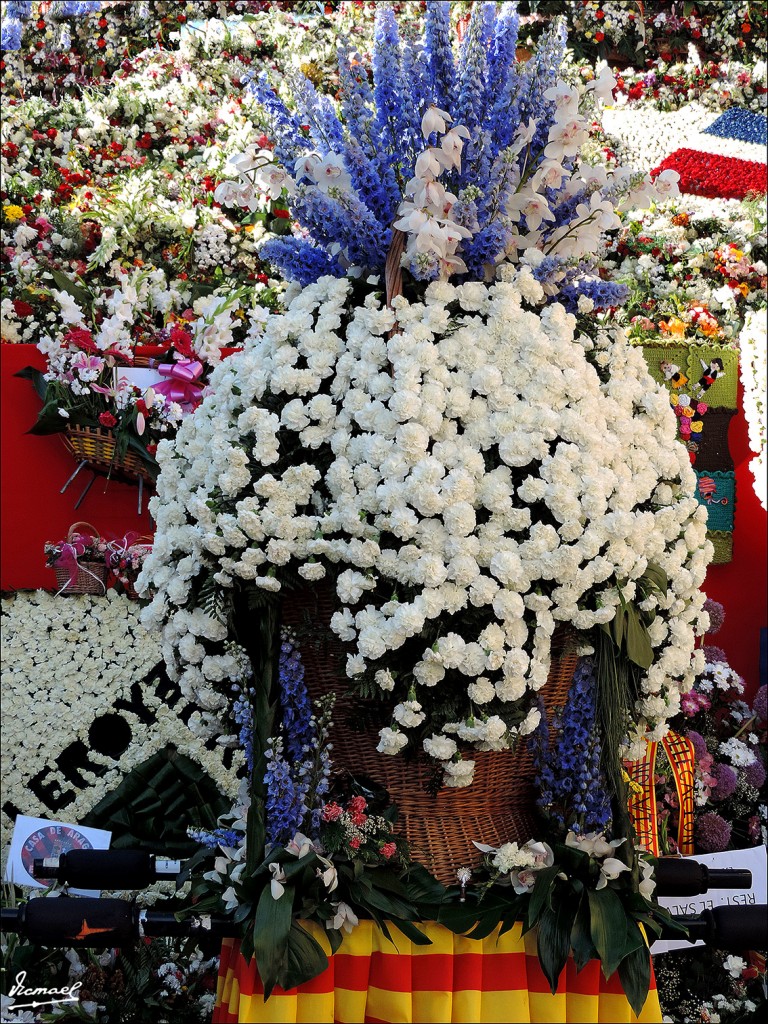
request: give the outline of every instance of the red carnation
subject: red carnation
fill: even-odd
[[[13,302],[14,309],[18,317],[25,317],[33,314],[34,310],[30,304],[23,300],[18,300],[18,299]]]
[[[98,416],[100,424],[106,428],[111,429],[117,425],[117,418],[112,413],[105,411]]]
[[[386,859],[390,859],[396,852],[396,845],[393,841],[382,845],[381,852],[382,856]]]
[[[73,345],[87,352],[94,353],[98,351],[97,347],[94,342],[91,332],[83,328],[71,328],[63,335],[63,341]]]

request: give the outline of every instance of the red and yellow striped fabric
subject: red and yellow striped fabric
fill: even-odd
[[[606,983],[595,960],[577,975],[573,961],[568,962],[557,993],[553,997],[538,962],[533,935],[522,936],[520,924],[497,940],[496,932],[484,940],[469,940],[434,923],[422,925],[433,945],[416,946],[392,928],[397,950],[371,921],[363,921],[345,940],[324,974],[288,993],[277,988],[266,1003],[254,959],[246,965],[235,940],[224,940],[213,1024],[283,1024],[439,1024],[487,1022],[545,1022],[553,1024],[629,1024],[636,1021],[657,1024],[662,1018],[654,980],[641,1016],[635,1017],[615,976]],[[317,925],[306,927],[328,948]]]

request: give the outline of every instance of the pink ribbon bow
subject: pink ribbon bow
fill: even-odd
[[[169,379],[153,386],[154,391],[162,394],[171,401],[179,403],[186,413],[192,411],[201,403],[203,387],[197,383],[203,373],[203,365],[200,361],[184,359],[175,363],[162,363],[157,366],[158,373]]]
[[[84,566],[79,565],[78,558],[85,553],[88,546],[88,542],[75,533],[72,541],[62,544],[61,552],[56,562],[56,566],[61,566],[69,572],[68,581],[57,591],[57,596],[69,587],[73,587],[76,583],[79,569],[98,581],[106,593],[104,583]]]

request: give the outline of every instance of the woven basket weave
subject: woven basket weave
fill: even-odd
[[[107,566],[103,560],[97,561],[82,558],[78,560],[77,574],[74,582],[70,582],[70,570],[57,564],[53,566],[57,581],[58,593],[62,595],[93,594],[104,595],[106,591]],[[70,528],[67,535],[67,542],[71,544],[76,536],[90,536],[98,540],[100,535],[95,528],[86,522],[76,522]],[[87,527],[88,533],[84,532],[80,527]]]
[[[293,592],[283,603],[282,622],[296,631],[304,665],[306,682],[312,700],[332,691],[338,693],[331,737],[335,767],[373,780],[385,788],[399,809],[398,831],[410,841],[415,857],[445,883],[456,883],[456,868],[478,862],[479,855],[471,840],[497,845],[512,841],[524,842],[536,836],[534,773],[532,754],[524,739],[516,751],[471,753],[476,766],[474,783],[469,787],[455,790],[443,789],[435,796],[425,790],[435,762],[425,757],[390,756],[377,752],[378,728],[389,723],[380,703],[348,696],[344,667],[350,648],[332,634],[329,625],[334,606],[334,592],[328,585]],[[540,692],[549,714],[565,702],[577,661],[570,644],[571,634],[559,630],[553,639],[553,659],[548,681]]]
[[[92,468],[116,477],[122,477],[134,480],[141,478],[152,484],[153,479],[146,463],[138,454],[129,450],[121,457],[117,458],[115,438],[111,431],[98,427],[68,426],[63,436],[64,443],[78,461],[87,460]]]

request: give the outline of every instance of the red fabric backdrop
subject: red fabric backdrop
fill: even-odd
[[[40,402],[30,383],[12,375],[29,364],[44,368],[44,359],[32,345],[4,345],[0,351],[2,487],[2,558],[0,562],[0,585],[3,590],[54,588],[54,573],[45,567],[43,546],[46,540],[61,540],[74,520],[87,520],[109,539],[123,536],[128,531],[151,532],[151,521],[146,509],[141,517],[137,513],[137,487],[110,481],[105,494],[105,478],[98,478],[76,513],[74,504],[90,476],[84,470],[62,496],[59,492],[76,465],[58,436],[39,437],[25,434],[36,418]],[[750,693],[758,686],[760,628],[766,625],[767,599],[767,515],[754,494],[749,466],[750,455],[740,390],[738,414],[732,418],[729,439],[736,471],[737,491],[733,562],[710,568],[706,584],[707,593],[726,607],[726,623],[714,641],[727,652],[730,663],[745,679]]]

